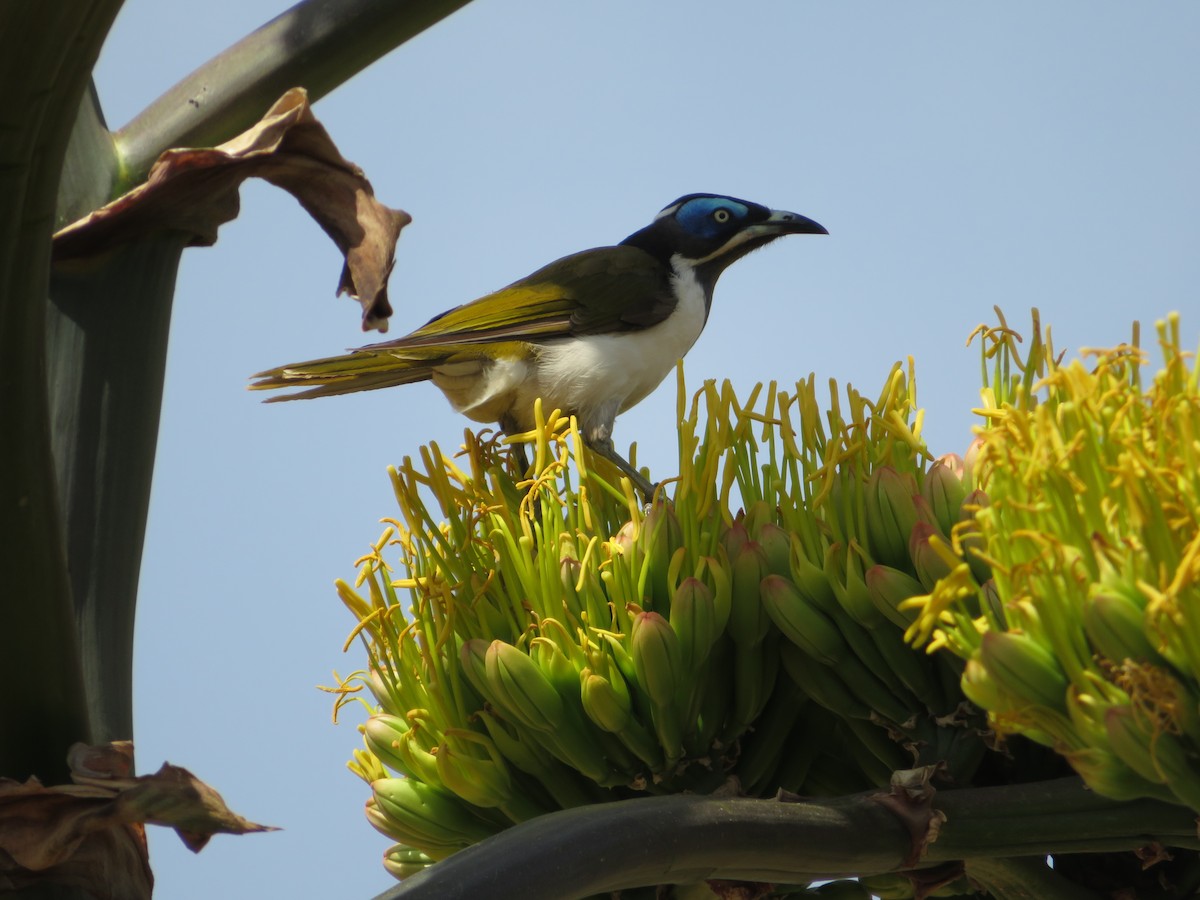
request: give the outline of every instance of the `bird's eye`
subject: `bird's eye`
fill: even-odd
[[[712,213],[714,221],[720,224],[726,224],[730,219],[731,215],[728,209],[722,208],[718,208]]]

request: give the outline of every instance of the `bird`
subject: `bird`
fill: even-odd
[[[695,193],[682,196],[662,209],[650,223],[615,245],[584,250],[556,260],[508,286],[440,314],[404,337],[362,347],[343,355],[280,366],[254,375],[249,389],[307,388],[270,399],[274,401],[321,397],[427,381],[439,388],[456,411],[479,423],[496,424],[507,436],[532,431],[535,400],[575,418],[585,445],[613,463],[649,501],[657,488],[614,449],[614,419],[649,395],[693,346],[708,321],[716,282],[725,268],[754,250],[789,234],[829,234],[823,226],[806,216],[723,195]],[[517,461],[527,468],[519,447]]]

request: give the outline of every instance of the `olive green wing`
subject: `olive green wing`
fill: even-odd
[[[270,399],[290,400],[389,387],[429,379],[435,367],[452,361],[522,354],[521,345],[572,336],[634,330],[652,326],[668,317],[676,305],[666,268],[642,249],[619,246],[593,249],[565,257],[500,290],[443,313],[410,334],[395,340],[368,345],[340,356],[285,365],[256,374],[250,388],[256,390],[309,386],[307,390]]]
[[[505,339],[535,341],[555,337],[632,330],[648,327],[666,319],[676,306],[667,271],[657,260],[638,248],[617,246],[594,249],[567,256],[496,292],[443,313],[408,336],[364,349],[431,345],[445,341],[488,342]]]

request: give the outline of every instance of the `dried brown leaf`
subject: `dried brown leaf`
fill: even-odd
[[[198,852],[216,832],[236,834],[276,830],[244,819],[228,809],[217,792],[184,769],[165,764],[153,775],[132,776],[132,745],[125,741],[101,746],[74,745],[67,756],[76,784],[45,787],[33,777],[23,784],[0,778],[0,891],[41,883],[64,884],[85,887],[101,900],[148,899],[153,882],[147,858],[144,825],[148,822],[174,828],[187,847]]]
[[[55,884],[85,888],[100,900],[140,900],[151,896],[153,879],[148,862],[144,830],[140,823],[122,821],[111,817],[112,792],[90,786],[59,786],[46,788],[33,778],[23,784],[0,778],[0,891],[42,884]]]
[[[395,245],[401,231],[412,219],[406,212],[380,204],[362,170],[341,156],[325,129],[313,115],[304,90],[295,87],[282,96],[253,128],[215,148],[165,150],[153,167],[146,182],[55,234],[54,252],[57,262],[99,255],[121,243],[152,233],[179,231],[188,233],[193,247],[214,244],[219,226],[236,217],[239,211],[238,189],[245,178],[260,177],[292,194],[337,245],[345,260],[337,290],[358,300],[363,310],[363,329],[385,332],[392,310],[387,297],[387,282],[393,266]]]

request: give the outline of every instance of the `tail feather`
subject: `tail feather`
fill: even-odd
[[[468,361],[477,361],[506,356],[520,358],[530,353],[527,342],[510,341],[490,344],[485,348],[477,344],[458,342],[427,346],[373,345],[339,356],[286,365],[257,373],[248,388],[252,390],[270,390],[284,388],[308,388],[297,392],[271,398],[266,402],[274,402],[336,395],[391,387],[432,379],[435,368]]]
[[[335,395],[386,388],[430,379],[436,359],[399,357],[392,354],[355,352],[346,355],[287,365],[257,373],[248,388],[252,390],[269,390],[293,387],[309,389],[270,398],[266,402],[275,402]]]

